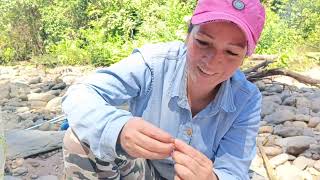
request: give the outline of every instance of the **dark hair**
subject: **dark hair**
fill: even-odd
[[[188,31],[187,30],[188,34],[190,34],[194,26],[191,22],[190,24],[189,22]]]

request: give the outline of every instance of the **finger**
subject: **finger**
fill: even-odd
[[[195,174],[199,173],[199,166],[197,162],[195,162],[195,160],[189,157],[189,156],[178,151],[175,151],[172,153],[172,157],[175,162],[176,163],[182,165],[186,167],[190,170],[191,170],[193,174]]]
[[[174,178],[174,180],[183,180],[177,175],[175,175]]]
[[[171,154],[174,148],[174,144],[172,143],[164,143],[157,140],[151,138],[145,135],[140,133],[134,138],[136,138],[136,142],[135,142],[138,146],[143,147],[143,148],[152,152],[164,154],[168,154],[168,156]]]
[[[150,123],[145,123],[143,127],[141,127],[141,132],[147,136],[151,137],[151,138],[155,139],[164,143],[174,143],[174,138],[168,133],[161,129],[157,127],[156,127]]]
[[[206,166],[211,163],[211,160],[210,160],[203,154],[197,150],[178,139],[175,139],[175,150],[177,150],[187,155],[197,161],[198,164],[202,166]]]
[[[193,179],[197,179],[195,175],[186,167],[180,164],[175,164],[174,167],[176,173],[180,178],[184,180]]]
[[[164,159],[168,157],[170,155],[165,154],[157,153],[149,151],[140,146],[136,145],[135,146],[132,151],[133,151],[133,153],[137,155],[140,158],[148,159],[152,160],[159,159]]]

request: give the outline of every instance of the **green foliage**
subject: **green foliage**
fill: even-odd
[[[43,46],[42,41],[40,35],[41,22],[40,21],[40,14],[38,10],[38,5],[34,2],[30,0],[16,0],[18,1],[1,0],[0,3],[1,20],[0,27],[1,31],[0,36],[0,62],[9,62],[15,60],[24,60],[29,58],[33,55],[37,55],[43,53]]]
[[[309,0],[271,0],[264,3],[267,4],[267,19],[265,28],[257,48],[257,53],[264,54],[277,54],[279,57],[277,61],[273,65],[273,67],[279,67],[290,68],[296,70],[302,70],[310,67],[316,64],[317,62],[309,58],[305,54],[309,51],[320,51],[320,24],[319,26],[320,18],[320,0],[311,1]]]
[[[147,43],[160,42],[185,39],[187,26],[185,19],[190,16],[196,4],[196,0],[71,0],[0,0],[0,62],[5,64],[17,61],[31,59],[31,62],[48,66],[52,66],[65,64],[76,65],[91,64],[97,66],[107,66],[129,55],[133,49]],[[274,65],[278,67],[289,67],[292,63],[305,64],[298,56],[306,58],[308,56],[301,55],[301,51],[319,51],[320,43],[320,12],[320,0],[294,0],[263,0],[267,8],[267,22],[256,52],[263,54],[278,54],[280,58]]]

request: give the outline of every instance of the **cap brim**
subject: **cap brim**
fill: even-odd
[[[242,30],[245,34],[246,37],[248,41],[248,46],[247,55],[250,56],[253,52],[255,48],[255,44],[256,44],[252,36],[252,33],[247,24],[240,19],[235,16],[221,12],[207,12],[199,14],[193,16],[191,20],[191,23],[195,25],[201,24],[216,20],[227,20],[232,22],[238,25]]]

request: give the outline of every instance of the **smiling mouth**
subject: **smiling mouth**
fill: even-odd
[[[213,76],[217,74],[219,73],[210,73],[204,70],[199,66],[197,66],[197,67],[202,74],[206,76]]]

